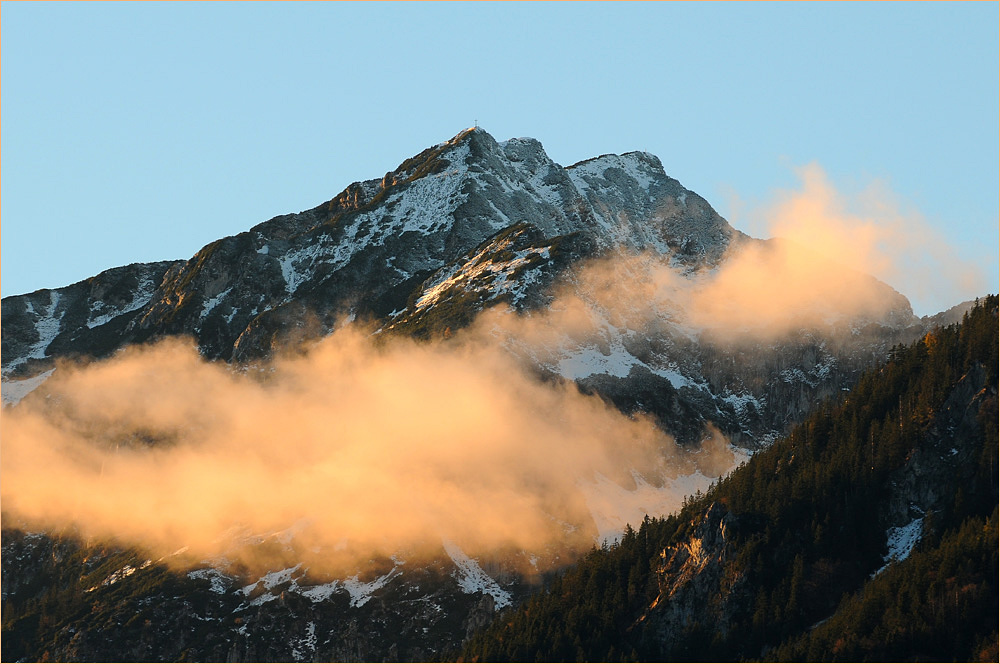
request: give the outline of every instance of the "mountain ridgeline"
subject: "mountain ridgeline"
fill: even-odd
[[[379,551],[339,574],[311,568],[294,536],[300,522],[246,535],[247,544],[289,564],[262,572],[226,555],[184,559],[187,541],[160,557],[129,538],[84,537],[76,527],[28,528],[5,506],[2,548],[2,656],[5,661],[419,661],[452,656],[480,660],[789,659],[971,658],[996,656],[996,592],[997,302],[994,296],[926,318],[915,317],[906,298],[872,277],[834,266],[825,290],[780,296],[797,279],[772,268],[795,247],[749,237],[731,227],[704,199],[665,174],[659,159],[644,152],[604,155],[563,168],[530,137],[502,141],[475,127],[411,157],[381,177],[353,183],[336,197],[306,211],[273,218],[179,260],[117,267],[70,286],[2,298],[3,411],[9,426],[21,413],[57,414],[70,430],[102,449],[107,461],[166,450],[204,423],[170,422],[165,433],[113,421],[112,432],[96,430],[86,409],[60,408],[58,380],[176,337],[194,340],[198,368],[212,367],[269,391],[281,386],[267,369],[355,328],[372,348],[462,349],[484,344],[529,388],[657,433],[665,458],[685,460],[665,485],[647,484],[646,468],[627,468],[620,486],[606,477],[570,477],[568,487],[603,486],[606,494],[591,493],[587,531],[547,513],[542,520],[565,539],[541,551],[506,551],[474,556],[440,535],[427,552]],[[733,465],[734,453],[752,458],[671,516],[641,520],[640,497],[666,516],[668,483],[701,488]],[[771,280],[756,294],[739,282],[749,267]],[[460,405],[431,401],[431,415],[457,420]],[[583,539],[598,546],[582,558],[566,543]],[[324,411],[318,439],[341,424]],[[4,474],[20,459],[7,444]],[[731,461],[712,464],[712,443]],[[546,484],[528,472],[522,490]],[[103,460],[91,472],[107,482]],[[387,411],[377,418],[407,420]]]
[[[958,324],[938,329],[907,347],[894,347],[889,362],[864,374],[856,387],[841,399],[824,402],[794,430],[665,519],[647,519],[612,546],[596,549],[537,596],[506,612],[467,645],[461,657],[469,661],[996,661],[998,653],[998,426],[998,299],[995,295],[980,301]]]
[[[544,310],[553,302],[553,285],[568,281],[588,259],[616,254],[652,256],[680,276],[684,287],[738,255],[773,248],[773,241],[754,240],[734,229],[702,198],[665,174],[657,157],[639,152],[597,157],[565,168],[552,161],[535,139],[513,139],[499,143],[482,129],[470,129],[403,162],[381,178],[357,182],[329,201],[304,212],[276,217],[243,233],[212,242],[187,261],[136,264],[110,270],[69,287],[3,298],[2,373],[6,381],[32,377],[51,369],[56,358],[105,357],[126,346],[175,335],[193,336],[203,356],[244,365],[273,355],[278,349],[327,334],[346,320],[368,321],[385,333],[436,339],[468,324],[480,311],[504,304],[521,313]],[[662,427],[683,442],[696,443],[710,422],[738,444],[754,449],[784,432],[818,400],[848,387],[872,361],[884,356],[892,345],[918,337],[932,322],[914,317],[906,298],[872,279],[872,286],[884,303],[878,310],[834,316],[829,326],[798,330],[780,339],[755,339],[738,345],[712,344],[685,320],[685,304],[676,298],[656,303],[643,328],[608,317],[594,322],[594,335],[562,345],[553,361],[536,363],[538,372],[576,381],[585,391],[601,395],[625,413],[650,412]],[[649,282],[649,275],[632,272],[619,277],[625,281]],[[590,361],[595,352],[609,358],[612,371]],[[598,300],[597,315],[609,305]]]

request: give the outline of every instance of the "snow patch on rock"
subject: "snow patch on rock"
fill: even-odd
[[[507,260],[495,260],[493,255],[504,251],[513,244],[513,238],[504,238],[487,246],[467,260],[444,272],[425,290],[415,303],[415,308],[419,310],[427,308],[437,303],[443,295],[456,288],[461,288],[467,291],[487,291],[495,296],[523,288],[524,284],[514,278],[518,269],[549,257],[549,247],[524,249],[513,253]],[[523,297],[524,293],[514,293],[514,298]]]
[[[138,567],[127,564],[107,577],[104,581],[97,585],[87,589],[85,592],[91,592],[101,587],[105,587],[113,585],[134,574],[138,571],[147,567],[152,563],[148,559]]]
[[[751,406],[758,412],[762,410],[762,399],[759,399],[747,391],[746,393],[736,394],[731,393],[721,397],[721,400],[731,405],[736,413],[741,416],[745,414]]]
[[[217,594],[225,594],[228,590],[232,582],[232,579],[215,568],[206,568],[191,571],[187,574],[188,578],[206,580],[210,582],[210,590]]]
[[[557,373],[570,380],[580,379],[596,374],[603,374],[623,378],[627,376],[634,365],[640,362],[620,344],[616,343],[610,347],[609,352],[605,353],[596,345],[579,346],[568,352],[564,358],[560,360],[556,366]]]
[[[50,293],[50,301],[44,313],[37,315],[31,302],[27,300],[27,311],[38,316],[34,324],[35,330],[39,338],[28,350],[26,354],[12,362],[8,368],[9,372],[24,363],[29,359],[43,359],[47,348],[60,333],[63,313],[57,317],[55,313],[61,298],[60,292],[53,290]]]
[[[497,609],[510,605],[512,601],[511,595],[502,589],[496,581],[482,570],[477,560],[469,557],[453,542],[449,540],[442,540],[445,550],[458,569],[453,573],[462,590],[467,594],[473,594],[480,593],[492,596]]]
[[[0,385],[0,390],[2,390],[2,401],[3,405],[14,405],[18,403],[30,393],[36,389],[50,377],[54,374],[55,368],[33,377],[21,380],[9,381],[3,381]]]
[[[300,594],[304,597],[315,603],[325,601],[334,595],[338,589],[342,587],[340,581],[332,581],[325,584],[317,585],[301,590]]]
[[[386,574],[368,582],[361,582],[358,574],[352,577],[343,581],[342,586],[347,590],[351,597],[350,605],[353,607],[358,607],[362,606],[369,601],[375,592],[384,587],[392,580],[403,573],[398,563],[392,570]]]
[[[314,621],[310,621],[306,627],[305,633],[302,638],[294,639],[291,643],[292,656],[295,661],[304,661],[308,658],[311,658],[315,653],[317,644],[316,633],[316,625]]]
[[[121,315],[135,311],[148,304],[154,295],[157,284],[147,276],[136,289],[130,302],[124,305],[112,307],[99,300],[90,304],[91,317],[86,324],[87,328],[92,328],[100,326]],[[105,312],[95,316],[94,311],[103,311]]]
[[[308,246],[286,252],[279,260],[279,264],[288,294],[294,294],[300,285],[309,278],[316,260],[323,254],[324,247],[322,241]]]
[[[201,314],[201,318],[205,317],[216,307],[222,302],[231,291],[233,287],[231,286],[210,299],[206,300]]]
[[[923,517],[917,517],[905,526],[889,528],[886,534],[888,551],[884,559],[885,564],[871,576],[876,576],[885,570],[894,562],[901,562],[908,558],[913,549],[922,537],[923,527]]]

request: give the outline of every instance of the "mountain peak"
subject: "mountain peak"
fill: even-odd
[[[733,242],[748,239],[733,228],[702,198],[666,174],[658,157],[643,151],[606,154],[563,167],[551,159],[537,138],[517,137],[500,142],[478,125],[419,152],[379,178],[355,182],[331,200],[301,213],[278,216],[238,235],[210,243],[188,261],[160,267],[106,286],[128,290],[125,304],[116,308],[98,292],[58,290],[53,303],[36,298],[4,303],[18,325],[5,324],[4,373],[28,362],[40,369],[54,354],[105,354],[122,345],[168,334],[194,334],[205,356],[236,360],[270,352],[276,338],[297,325],[296,318],[309,311],[327,326],[345,314],[370,316],[389,324],[421,295],[424,283],[447,274],[481,274],[465,262],[503,233],[518,228],[516,252],[535,246],[546,260],[532,262],[532,270],[518,270],[517,302],[539,302],[540,294],[562,269],[578,259],[617,249],[657,253],[685,272],[719,265]],[[555,246],[568,237],[569,257],[557,258],[542,248]]]
[[[141,291],[145,301],[129,300],[127,309],[110,311],[99,295],[89,294],[73,304],[80,313],[60,319],[61,304],[48,319],[36,313],[44,303],[23,302],[25,346],[35,360],[46,360],[50,341],[58,336],[65,352],[106,353],[123,344],[165,334],[194,333],[205,355],[227,359],[268,350],[273,335],[291,322],[287,313],[297,306],[319,313],[322,320],[362,308],[378,317],[400,309],[423,280],[452,264],[502,230],[522,225],[532,230],[524,237],[556,238],[574,236],[585,255],[621,247],[633,250],[650,249],[692,266],[719,261],[735,232],[706,202],[665,174],[658,158],[642,151],[600,156],[565,168],[552,160],[536,138],[520,137],[498,142],[488,131],[476,125],[409,158],[379,178],[354,182],[329,201],[303,212],[278,216],[238,235],[210,243],[189,260],[147,276],[157,283]],[[115,341],[98,332],[101,322],[117,317]],[[15,352],[4,354],[4,371],[24,363]],[[71,329],[77,319],[85,321],[85,331]]]

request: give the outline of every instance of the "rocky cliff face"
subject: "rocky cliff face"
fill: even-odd
[[[745,578],[736,567],[736,558],[732,533],[739,528],[739,519],[718,503],[713,503],[701,515],[692,533],[682,542],[664,549],[657,570],[661,591],[640,620],[651,626],[651,637],[667,644],[677,641],[682,630],[694,622],[708,618],[715,619],[724,635],[735,611],[742,611],[749,596],[745,589]]]
[[[180,266],[182,261],[132,265],[111,269],[77,284],[54,290],[47,289],[24,295],[2,298],[2,350],[4,378],[34,375],[51,367],[53,358],[78,355],[102,356],[121,346],[125,328],[151,300],[168,272]]]

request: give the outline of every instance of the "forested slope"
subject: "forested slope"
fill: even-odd
[[[895,347],[887,364],[867,372],[856,387],[841,400],[824,404],[789,436],[756,455],[705,494],[689,501],[677,516],[643,522],[637,531],[629,529],[619,544],[593,552],[525,604],[506,613],[468,643],[461,658],[474,661],[787,660],[896,661],[997,661],[998,299],[992,295],[978,302],[961,323],[936,330],[908,347]]]

